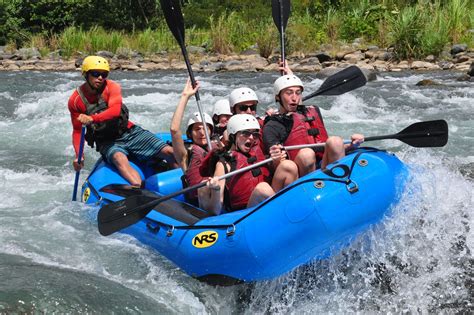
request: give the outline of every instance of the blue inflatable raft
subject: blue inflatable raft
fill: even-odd
[[[217,216],[210,216],[202,210],[184,202],[183,196],[160,203],[144,219],[122,230],[155,249],[191,276],[210,283],[223,285],[241,282],[256,281],[275,278],[313,260],[326,258],[372,224],[379,222],[389,211],[392,205],[397,202],[407,179],[407,167],[393,154],[370,148],[360,148],[331,166],[325,171],[318,170],[303,177],[255,207]],[[158,173],[152,167],[133,164],[145,180],[145,189],[126,189],[127,182],[119,176],[115,168],[99,160],[82,187],[82,201],[89,204],[104,205],[134,194],[146,196],[166,195],[181,190],[181,170],[177,169]],[[159,136],[166,137],[166,133]]]

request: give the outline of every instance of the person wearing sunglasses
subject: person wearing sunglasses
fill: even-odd
[[[128,109],[122,102],[121,86],[112,80],[107,79],[110,72],[110,65],[105,58],[98,56],[88,56],[83,61],[81,69],[85,82],[76,89],[69,98],[68,104],[73,128],[72,141],[76,153],[76,157],[73,162],[73,167],[77,171],[83,167],[83,158],[78,156],[82,125],[87,125],[87,131],[85,139],[89,145],[97,150],[107,162],[114,165],[122,177],[128,181],[131,185],[139,187],[143,184],[140,174],[130,165],[128,158],[132,158],[139,162],[158,161],[165,160],[170,167],[176,167],[172,147],[168,145],[149,131],[143,129],[129,120]]]
[[[266,158],[261,151],[251,150],[257,145],[257,141],[260,137],[260,126],[256,118],[249,114],[239,114],[231,117],[228,123],[227,128],[229,135],[229,149],[216,164],[213,178],[209,179],[206,187],[199,189],[199,198],[201,207],[212,214],[217,215],[223,211],[227,212],[234,211],[254,206],[297,179],[298,170],[295,163],[285,158],[286,154],[280,145],[270,147],[270,155],[278,167],[274,168],[264,165],[234,176],[226,180],[218,180],[218,177],[230,172],[262,161]]]
[[[274,83],[274,93],[276,102],[279,103],[279,115],[273,115],[267,120],[263,129],[263,139],[264,147],[269,148],[276,144],[282,144],[285,146],[320,143],[325,143],[324,150],[317,150],[310,148],[289,151],[289,158],[297,163],[299,175],[301,177],[313,171],[319,166],[323,169],[329,164],[345,156],[345,150],[360,144],[364,139],[363,135],[357,134],[352,135],[352,144],[348,145],[344,145],[342,138],[335,136],[329,137],[319,108],[315,106],[306,106],[302,105],[302,93],[304,89],[302,81],[296,76],[292,72],[287,66],[281,68],[286,74],[278,78]]]
[[[233,115],[244,114],[248,114],[254,116],[257,120],[261,129],[264,124],[264,119],[263,119],[257,115],[257,105],[259,101],[258,97],[254,90],[247,87],[242,87],[233,90],[229,96],[229,101]],[[260,137],[258,141],[258,145],[254,148],[260,148],[263,152],[263,144]],[[224,143],[228,141],[228,134],[224,132]]]
[[[231,109],[233,114],[247,114],[255,116],[259,122],[260,126],[263,127],[263,120],[257,116],[257,105],[259,101],[257,95],[254,90],[247,87],[242,87],[233,90],[229,96],[229,101]]]

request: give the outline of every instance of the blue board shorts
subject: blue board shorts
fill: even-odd
[[[135,124],[128,132],[124,133],[121,137],[116,139],[113,143],[103,145],[100,149],[100,153],[105,160],[112,165],[112,157],[117,152],[121,152],[128,157],[132,157],[140,162],[148,161],[156,158],[160,152],[167,144],[149,131],[145,130]]]

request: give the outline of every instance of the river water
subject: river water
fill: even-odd
[[[97,209],[70,200],[73,186],[71,130],[67,101],[74,88],[83,82],[78,72],[0,72],[0,313],[185,314],[273,313],[424,312],[474,312],[474,238],[473,234],[474,142],[474,89],[472,83],[455,81],[460,73],[450,72],[379,74],[378,79],[355,91],[340,96],[316,97],[310,101],[320,105],[329,133],[348,137],[355,131],[369,136],[394,133],[419,120],[447,119],[450,135],[448,145],[442,148],[413,148],[394,139],[366,144],[393,151],[410,167],[412,176],[402,200],[385,220],[356,239],[351,246],[329,259],[313,263],[272,281],[221,288],[203,284],[186,275],[160,255],[129,236],[118,233],[108,237],[99,236],[94,219]],[[122,84],[124,97],[133,121],[154,132],[167,130],[186,77],[184,71],[147,73],[113,72],[110,77]],[[201,99],[205,111],[210,112],[214,102],[228,94],[231,89],[245,85],[256,89],[261,100],[259,111],[272,104],[272,84],[278,74],[260,73],[215,73],[197,75],[202,84]],[[302,75],[307,93],[315,91],[323,81],[314,75]],[[81,183],[91,169],[99,154],[89,148],[86,152],[86,168],[81,174]],[[427,87],[414,86],[421,79],[434,79],[442,85]],[[190,104],[188,113],[197,109],[194,99]]]

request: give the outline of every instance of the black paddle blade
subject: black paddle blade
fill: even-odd
[[[109,235],[133,224],[134,224],[144,218],[153,208],[159,202],[160,198],[151,196],[141,195],[136,195],[104,206],[99,210],[97,218],[99,233],[104,236]]]
[[[272,0],[272,12],[273,20],[276,26],[280,33],[287,27],[287,24],[291,10],[290,0]],[[283,26],[283,29],[280,27]]]
[[[303,98],[303,102],[304,101],[318,95],[340,95],[353,90],[360,87],[364,86],[367,82],[366,78],[362,71],[356,66],[351,66],[344,69],[327,78],[320,87],[317,91]]]
[[[161,7],[163,11],[167,24],[173,35],[178,42],[180,46],[184,46],[185,33],[184,22],[183,17],[179,3],[179,0],[160,0]]]
[[[436,120],[432,121],[420,122],[411,125],[404,129],[398,133],[396,138],[405,143],[410,145],[414,147],[441,147],[445,146],[448,141],[448,123],[444,120]]]

